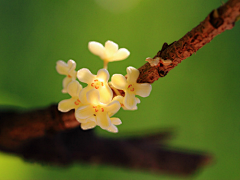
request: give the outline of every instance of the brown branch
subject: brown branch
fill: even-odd
[[[161,77],[163,77],[167,75],[169,71],[179,64],[183,60],[189,57],[194,53],[195,53],[202,47],[206,44],[210,42],[214,37],[221,33],[225,31],[233,28],[237,19],[240,15],[240,0],[229,0],[228,2],[217,9],[212,11],[205,20],[201,22],[198,26],[194,28],[183,37],[180,40],[176,41],[169,45],[165,43],[160,51],[153,57],[156,58],[158,57],[164,60],[170,60],[173,62],[168,65],[164,65],[163,61],[160,61],[157,66],[152,66],[148,63],[139,68],[140,74],[138,80],[139,83],[152,83],[157,80]]]
[[[4,112],[0,113],[0,150],[17,154],[29,160],[33,160],[61,165],[68,164],[81,161],[81,162],[104,163],[137,169],[143,169],[151,171],[185,175],[194,173],[198,169],[211,161],[211,156],[198,152],[191,152],[168,147],[162,142],[158,142],[169,136],[164,133],[156,134],[152,136],[132,139],[131,138],[119,139],[110,139],[98,137],[91,131],[83,131],[79,128],[79,124],[75,119],[73,111],[66,113],[60,113],[55,105],[45,109],[19,113],[17,112]],[[140,74],[138,81],[140,83],[152,83],[161,77],[163,77],[180,62],[190,56],[207,43],[208,43],[217,35],[234,26],[236,20],[240,15],[240,0],[230,0],[225,4],[211,12],[205,20],[179,40],[169,45],[165,42],[162,48],[154,58],[160,60],[157,66],[152,66],[148,63],[139,68]],[[170,64],[165,64],[163,60],[171,60]]]
[[[82,162],[96,164],[104,164],[113,165],[130,168],[136,170],[143,170],[158,173],[165,173],[179,175],[189,175],[194,173],[200,168],[210,163],[212,158],[205,153],[173,148],[165,145],[164,141],[170,138],[173,133],[169,131],[157,132],[143,137],[121,138],[117,139],[105,138],[95,135],[93,130],[84,131],[79,127],[72,129],[65,124],[77,122],[74,117],[72,112],[69,113],[69,118],[63,113],[57,111],[57,106],[52,106],[44,110],[22,113],[0,113],[1,122],[9,121],[0,127],[0,150],[21,156],[26,160],[65,166],[77,162]]]

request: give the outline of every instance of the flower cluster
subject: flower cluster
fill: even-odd
[[[99,70],[96,75],[92,74],[89,69],[83,68],[77,71],[75,69],[77,64],[72,60],[70,60],[66,63],[60,60],[57,63],[56,68],[58,73],[66,76],[63,80],[63,93],[67,93],[72,97],[69,99],[63,100],[57,105],[60,112],[67,112],[75,108],[75,117],[81,123],[81,128],[85,130],[93,128],[96,126],[100,126],[101,128],[114,133],[118,132],[118,128],[116,126],[122,123],[120,119],[112,116],[118,112],[120,108],[127,110],[137,110],[137,105],[141,101],[135,96],[148,97],[151,91],[151,85],[147,83],[136,83],[140,72],[135,68],[131,66],[127,68],[127,75],[115,74],[111,77],[111,82],[109,82],[110,76],[107,67],[108,62],[119,61],[127,58],[130,54],[128,50],[124,48],[119,49],[117,44],[111,41],[107,41],[104,46],[97,42],[91,41],[88,45],[89,50],[94,54],[100,57],[104,62],[104,68]],[[87,84],[87,86],[83,88],[79,81]]]

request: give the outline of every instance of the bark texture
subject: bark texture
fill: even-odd
[[[166,76],[170,70],[171,70],[176,66],[183,60],[189,57],[194,53],[195,53],[202,47],[206,44],[210,42],[214,37],[226,30],[232,29],[240,15],[240,0],[229,0],[227,3],[214,10],[207,16],[205,20],[201,22],[198,26],[194,28],[184,36],[180,40],[176,41],[169,45],[165,43],[160,51],[155,55],[153,59],[158,57],[164,60],[170,60],[173,62],[168,65],[164,65],[163,61],[160,61],[157,66],[152,66],[148,63],[144,64],[143,66],[139,68],[140,74],[138,80],[139,83],[152,83],[162,77]]]

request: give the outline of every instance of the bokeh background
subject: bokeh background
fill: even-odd
[[[109,63],[109,74],[117,73],[126,74],[126,67],[131,66],[138,68],[145,63],[145,58],[154,56],[160,49],[164,42],[170,43],[179,39],[199,23],[215,8],[219,7],[223,1],[217,0],[167,0],[78,0],[59,1],[35,0],[0,0],[0,105],[11,105],[30,109],[48,106],[69,97],[61,92],[63,76],[56,73],[55,66],[57,60],[66,60],[72,59],[76,61],[78,69],[85,67],[90,69],[95,74],[103,65],[102,61],[88,51],[87,45],[89,41],[97,41],[103,43],[107,40],[111,40],[130,50],[131,54],[127,60]],[[141,98],[138,111],[120,111],[116,116],[123,121],[118,134],[111,134],[96,128],[97,133],[103,136],[121,136],[130,132],[143,132],[154,129],[175,128],[176,132],[175,138],[169,142],[171,146],[209,152],[215,156],[214,163],[188,179],[204,180],[211,179],[227,179],[232,180],[240,178],[240,120],[240,97],[240,66],[240,21],[232,30],[224,32],[189,58],[185,60],[165,76],[154,83],[151,95],[147,98]],[[33,179],[87,179],[91,180],[102,179],[136,179],[140,180],[171,179],[179,179],[176,177],[161,175],[108,166],[77,164],[65,169],[31,162],[25,162],[19,157],[8,154],[0,153],[0,179],[8,180]]]

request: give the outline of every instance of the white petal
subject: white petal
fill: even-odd
[[[63,84],[63,90],[62,91],[63,93],[67,93],[67,88],[70,82],[71,83],[72,82],[72,78],[66,77],[63,79],[62,86]]]
[[[86,93],[87,100],[90,104],[95,105],[101,104],[100,103],[100,95],[98,90],[94,89],[90,90],[90,91]]]
[[[68,66],[64,61],[60,60],[58,61],[57,61],[56,65],[56,69],[59,74],[67,75],[68,74],[68,70],[69,70]]]
[[[121,103],[123,103],[123,96],[119,95],[117,97],[116,95],[113,99],[113,102],[115,100]]]
[[[87,121],[94,121],[96,124],[97,120],[96,116],[92,115],[94,116],[89,116],[91,117],[87,118]]]
[[[97,123],[102,129],[106,129],[110,127],[111,123],[111,121],[107,113],[98,113],[97,116]]]
[[[118,131],[118,129],[115,125],[111,124],[111,126],[106,130],[113,133],[117,133]]]
[[[92,74],[89,69],[85,68],[80,69],[77,73],[77,76],[80,81],[88,84],[92,83],[93,79],[94,81],[95,75]]]
[[[135,87],[135,91],[136,95],[138,95],[142,97],[146,97],[149,96],[150,92],[151,92],[152,88],[151,84],[147,83],[143,83],[141,84],[137,83],[133,86]]]
[[[74,81],[75,79],[76,81],[77,72],[75,70],[74,68],[74,70],[70,70],[68,73],[68,75],[70,75]]]
[[[66,112],[70,111],[70,110],[75,108],[74,101],[75,103],[75,99],[73,98],[69,99],[63,100],[58,103],[58,110],[62,112]]]
[[[128,83],[136,83],[137,80],[139,75],[139,70],[133,67],[129,66],[127,69],[127,79]]]
[[[127,81],[125,77],[121,74],[114,74],[111,79],[111,82],[114,87],[118,89],[124,90],[126,89]]]
[[[95,54],[96,55],[101,57],[99,58],[103,58],[105,49],[102,44],[99,43],[94,41],[90,41],[92,42],[89,42],[88,47],[91,53]]]
[[[97,124],[93,121],[89,121],[85,123],[81,123],[81,128],[84,130],[91,129],[95,127],[96,125]]]
[[[118,112],[121,106],[119,102],[117,101],[113,101],[105,107],[106,111],[111,114],[111,116]]]
[[[108,85],[106,85],[104,86],[99,89],[100,97],[100,101],[105,104],[109,104],[107,103],[111,102],[113,95],[113,93],[111,89]]]
[[[79,96],[79,100],[84,104],[89,104],[89,102],[88,102],[86,94],[91,90],[94,88],[90,85],[86,86],[88,87],[83,88],[80,92]]]
[[[118,50],[109,61],[111,62],[114,61],[118,61],[126,59],[130,54],[130,53],[127,49],[123,48],[122,48]]]
[[[108,40],[105,44],[105,49],[108,55],[109,54],[110,55],[111,53],[111,57],[114,53],[116,53],[118,49],[118,45],[112,41]]]
[[[117,101],[120,103],[120,107],[122,107],[124,109],[125,108],[123,104],[123,96],[118,95],[120,96],[115,96],[112,101],[112,102]],[[113,113],[110,112],[108,113],[110,118],[112,116],[116,113]]]
[[[73,97],[74,97],[78,98],[79,96],[80,90],[81,92],[82,87],[78,81],[72,81],[67,87],[67,92]]]
[[[110,118],[110,119],[112,123],[112,124],[117,125],[118,125],[122,124],[121,120],[118,118],[112,117],[114,118]]]
[[[76,116],[76,110],[75,112],[75,116],[76,120],[80,123],[85,123],[89,120],[87,119],[81,119]]]
[[[140,100],[136,97],[135,96],[136,104],[132,109],[127,108],[127,107],[123,106],[121,107],[125,110],[137,110],[138,109],[137,104],[140,103]]]
[[[105,82],[106,84],[108,82],[109,78],[109,74],[107,70],[105,69],[100,69],[97,73],[97,78],[100,80]]]
[[[82,106],[78,108],[75,112],[75,115],[78,117],[76,118],[82,119],[86,119],[93,115],[94,113],[93,114],[93,109],[91,105],[85,105],[87,106]]]
[[[139,98],[135,97],[137,103],[140,103],[141,102]]]
[[[70,60],[66,63],[68,64],[69,71],[74,71],[76,67],[76,64],[74,60]]]
[[[123,103],[125,107],[129,109],[133,109],[136,105],[137,103],[135,98],[135,94],[130,93],[126,92],[125,95]]]

